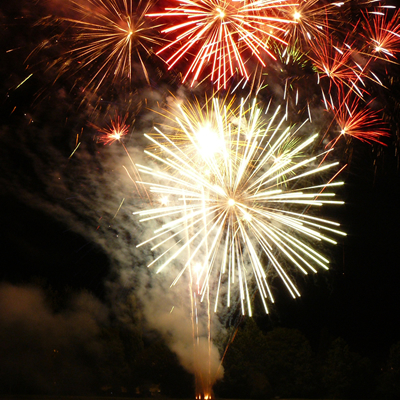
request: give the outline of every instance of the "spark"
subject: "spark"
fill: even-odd
[[[69,159],[73,156],[79,147],[81,143],[82,142],[78,142],[75,148],[72,152],[70,156],[69,155]]]
[[[28,76],[19,84],[18,85],[16,88],[17,89],[25,83],[29,78],[33,76],[32,72],[29,76]]]
[[[127,148],[123,142],[123,138],[129,133],[129,129],[130,125],[126,124],[128,117],[127,113],[123,118],[117,115],[104,129],[93,124],[89,124],[93,127],[99,132],[98,142],[102,143],[105,145],[110,145],[117,141],[121,144],[127,155],[131,165],[134,178],[133,179],[131,175],[125,166],[124,168],[127,174],[130,179],[134,184],[137,192],[142,199],[146,197],[151,201],[149,194],[146,189],[143,185],[138,185],[136,181],[141,180],[140,174]]]
[[[112,220],[115,219],[119,212],[125,200],[125,198],[123,198],[117,210],[112,219]]]
[[[266,312],[268,312],[267,299],[273,301],[270,280],[273,275],[279,276],[292,296],[296,297],[300,294],[287,269],[290,264],[307,275],[308,271],[316,272],[318,267],[328,269],[329,260],[318,251],[313,244],[321,242],[336,243],[330,235],[346,235],[337,228],[339,224],[304,211],[306,207],[319,208],[325,204],[344,204],[334,199],[334,193],[322,189],[338,186],[343,182],[321,183],[323,172],[336,167],[338,162],[317,166],[320,155],[309,157],[305,154],[317,137],[316,133],[308,137],[296,138],[298,130],[283,126],[287,115],[280,116],[279,108],[270,118],[266,118],[254,100],[250,103],[242,100],[238,107],[222,107],[218,98],[212,98],[212,105],[207,108],[207,115],[218,122],[219,138],[223,139],[222,150],[206,156],[199,151],[197,158],[185,151],[173,141],[174,136],[166,135],[159,130],[157,138],[145,135],[151,141],[154,151],[145,152],[163,168],[152,169],[138,164],[139,171],[151,179],[140,183],[150,187],[150,192],[162,196],[169,195],[168,207],[155,208],[137,212],[143,222],[153,220],[161,222],[153,237],[137,246],[153,241],[152,251],[159,249],[161,253],[147,266],[158,265],[157,274],[180,258],[182,267],[172,285],[176,284],[185,271],[197,264],[196,283],[202,300],[209,290],[215,290],[215,299],[223,297],[222,292],[227,291],[225,302],[229,306],[234,295],[232,289],[237,288],[243,314],[252,314],[250,296],[252,280],[256,282]],[[196,142],[197,129],[184,111],[192,106],[177,108],[181,112],[176,117],[181,142],[186,138],[187,143],[198,149]],[[212,172],[208,175],[203,172],[206,168]],[[313,177],[318,183],[312,183]],[[184,254],[191,254],[186,259]]]

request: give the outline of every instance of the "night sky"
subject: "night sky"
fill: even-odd
[[[110,89],[92,101],[100,105],[96,109],[90,101],[81,102],[79,83],[74,76],[63,76],[54,83],[54,72],[48,72],[42,57],[49,59],[58,51],[57,47],[28,59],[28,55],[52,30],[32,26],[45,9],[20,0],[0,11],[1,34],[0,91],[0,203],[0,246],[2,259],[0,271],[0,303],[8,308],[0,308],[0,322],[13,321],[12,311],[21,316],[36,312],[28,307],[36,302],[28,294],[35,292],[36,299],[43,295],[40,288],[51,288],[61,293],[70,290],[80,296],[86,292],[86,307],[68,305],[71,315],[80,318],[84,307],[88,321],[105,319],[104,315],[117,306],[116,293],[131,289],[138,297],[143,293],[134,271],[145,267],[144,262],[133,249],[143,231],[132,221],[135,201],[132,185],[125,176],[119,160],[124,160],[124,150],[116,143],[109,147],[96,143],[96,131],[88,124],[104,125],[115,110],[127,111],[133,97],[155,103],[169,91],[177,92],[179,85],[172,73],[153,80],[151,90],[142,82],[137,84],[132,95],[125,87],[121,92]],[[323,332],[328,331],[333,337],[342,336],[354,351],[383,363],[391,346],[400,340],[399,316],[400,242],[400,187],[398,123],[400,116],[397,97],[400,87],[397,79],[389,89],[379,89],[379,106],[384,107],[392,135],[385,140],[388,146],[372,145],[353,141],[350,146],[340,146],[338,159],[350,161],[342,176],[346,184],[339,193],[346,205],[329,211],[331,217],[340,222],[347,235],[335,248],[330,248],[331,270],[297,280],[303,297],[294,300],[282,289],[269,316],[256,315],[259,325],[267,330],[274,326],[299,328],[316,348]],[[128,136],[127,145],[140,160],[143,148],[138,132],[142,129],[151,129],[154,118],[149,111],[142,111],[145,116]],[[77,134],[81,134],[81,145],[74,156],[69,158],[74,149]],[[392,65],[389,73],[397,78],[400,71],[398,65]],[[160,67],[155,60],[150,66],[155,75]],[[123,197],[125,201],[117,218],[113,218]],[[72,319],[64,318],[65,329],[73,325]],[[29,74],[33,74],[23,85],[17,87]]]

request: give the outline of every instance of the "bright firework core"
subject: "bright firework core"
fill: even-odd
[[[221,2],[219,7],[216,7],[215,12],[216,10],[216,18],[220,18],[222,20],[227,19],[228,21],[230,17],[235,15],[238,11],[238,9],[240,6],[240,2],[224,1],[225,2]],[[221,22],[224,23],[224,21]]]
[[[223,11],[219,8],[216,9],[217,14],[217,18],[218,17],[222,19],[225,17],[225,12]]]
[[[199,129],[196,133],[196,140],[199,147],[199,151],[203,157],[211,157],[216,153],[222,150],[223,146],[223,142],[219,137],[217,132],[212,127],[208,125]]]
[[[120,131],[114,131],[114,133],[110,135],[110,136],[116,140],[120,140],[122,135]]]

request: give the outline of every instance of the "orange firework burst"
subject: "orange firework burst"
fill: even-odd
[[[173,46],[181,46],[166,61],[170,69],[183,58],[189,55],[191,51],[197,52],[182,81],[185,82],[190,74],[193,74],[192,86],[202,72],[207,66],[211,68],[211,80],[216,82],[218,88],[226,87],[228,79],[238,70],[239,74],[247,79],[249,75],[245,65],[244,51],[248,50],[250,54],[256,57],[264,67],[263,52],[275,59],[269,48],[268,40],[275,40],[287,44],[281,37],[285,31],[282,26],[294,22],[282,16],[282,9],[294,5],[282,0],[243,1],[225,0],[180,0],[178,6],[173,8],[166,8],[165,12],[148,14],[151,17],[162,17],[183,18],[180,23],[163,30],[162,33],[182,32],[169,44],[161,49],[157,54],[162,53]]]
[[[78,14],[79,18],[64,18],[63,20],[71,24],[67,33],[66,37],[72,40],[71,49],[67,52],[79,66],[79,71],[84,69],[93,73],[88,84],[96,80],[96,90],[108,76],[112,79],[131,79],[137,64],[143,72],[145,78],[149,84],[149,77],[144,60],[152,53],[151,46],[160,44],[160,40],[155,35],[157,26],[152,26],[144,17],[153,3],[149,2],[142,6],[142,2],[137,3],[131,0],[67,0],[71,7]]]
[[[366,33],[364,36],[366,38],[368,46],[374,55],[387,59],[395,57],[396,53],[400,53],[400,10],[396,11],[391,18],[387,12],[383,13],[378,11],[374,12],[374,17],[372,23],[368,17],[368,15],[364,14]]]
[[[335,116],[335,120],[339,128],[339,135],[328,144],[328,147],[333,147],[341,137],[353,138],[370,144],[373,142],[385,145],[381,140],[384,137],[389,136],[388,130],[379,116],[379,112],[368,108],[372,101],[372,100],[367,104],[361,104],[361,99],[356,96],[351,98],[350,94],[345,95],[344,91],[339,91],[339,107],[336,109],[332,103],[328,103]]]

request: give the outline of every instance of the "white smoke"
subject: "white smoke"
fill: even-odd
[[[150,250],[150,244],[137,249],[135,245],[151,237],[159,222],[140,224],[133,212],[148,206],[148,200],[140,197],[126,171],[133,175],[131,161],[119,143],[108,146],[96,145],[89,135],[90,130],[85,127],[80,146],[73,156],[69,157],[75,147],[75,135],[81,130],[78,124],[75,132],[70,132],[69,149],[55,144],[66,132],[56,132],[52,126],[37,128],[33,122],[28,129],[21,129],[10,135],[3,126],[2,144],[6,162],[8,149],[17,145],[19,154],[33,165],[32,177],[21,178],[18,171],[0,179],[2,184],[9,192],[34,208],[38,209],[69,226],[72,230],[100,246],[109,257],[117,279],[106,283],[111,300],[120,289],[132,290],[139,302],[144,322],[148,328],[157,330],[165,339],[172,351],[176,353],[182,365],[192,373],[211,374],[213,380],[222,377],[223,370],[220,366],[220,350],[214,343],[208,344],[208,317],[206,312],[199,312],[195,332],[199,342],[194,348],[190,301],[191,296],[186,276],[173,289],[169,286],[175,278],[176,269],[172,266],[156,276],[147,266],[156,256]],[[140,146],[141,135],[149,129],[155,113],[143,111],[138,125],[143,126],[141,133],[136,129],[128,138],[126,145],[134,163],[149,165]],[[223,330],[216,315],[212,315],[212,337]],[[157,102],[164,97],[162,93],[148,91],[149,102]],[[77,122],[84,123],[92,117],[83,111],[76,115]],[[54,110],[54,117],[63,120],[62,110]],[[64,94],[57,100],[64,104],[69,101]],[[111,116],[104,117],[104,123],[108,123]],[[34,120],[40,120],[39,114]],[[33,180],[39,184],[30,184]]]

